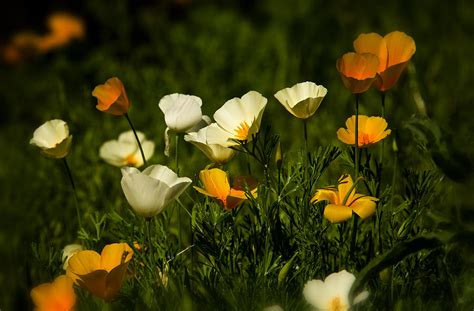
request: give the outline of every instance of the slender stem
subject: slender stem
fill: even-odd
[[[385,92],[382,92],[381,95],[381,106],[382,106],[381,110],[382,118],[386,119],[385,118]],[[381,145],[381,150],[379,159],[379,163],[382,165],[384,157],[384,140],[382,140]]]
[[[179,174],[179,136],[176,132],[175,139],[175,162],[176,174]],[[178,206],[178,242],[179,247],[181,247],[182,237],[181,218],[181,211],[182,207]]]
[[[356,241],[357,239],[358,217],[354,212],[353,216],[352,233],[351,237],[350,252],[350,257],[353,261],[355,258],[354,254]]]
[[[80,228],[82,228],[82,224],[80,211],[79,210],[79,206],[76,188],[72,173],[68,164],[66,157],[62,158],[68,177],[73,190],[74,199],[75,201],[75,205],[78,222]]]
[[[358,121],[359,109],[359,94],[356,94],[355,111],[355,154],[354,158],[355,164],[355,179],[359,178],[358,177],[359,171],[359,155],[358,136],[358,127],[359,119]]]
[[[152,218],[146,218],[145,221],[147,240],[148,246],[148,250],[152,250],[151,234],[150,227]]]
[[[179,140],[179,136],[176,132],[175,139],[175,162],[176,172],[178,175],[179,171]]]
[[[144,152],[143,151],[141,143],[138,137],[137,133],[129,116],[128,113],[126,113],[124,114],[133,132],[136,139],[137,143],[139,147],[140,152],[145,166],[147,166],[147,163]]]
[[[308,151],[308,136],[307,123],[307,119],[303,119],[304,134],[305,144],[305,157]]]

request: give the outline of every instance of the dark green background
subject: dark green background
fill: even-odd
[[[14,32],[27,29],[43,32],[45,16],[54,9],[66,9],[86,19],[87,35],[83,41],[14,66],[2,65],[0,69],[1,134],[0,139],[1,160],[0,171],[1,204],[0,209],[0,309],[19,310],[26,307],[30,288],[46,279],[38,270],[48,270],[32,259],[31,242],[58,250],[75,239],[74,207],[69,187],[60,162],[44,158],[28,143],[35,128],[51,118],[61,118],[68,122],[74,143],[69,161],[78,184],[80,198],[86,198],[89,211],[123,203],[119,171],[101,162],[98,157],[98,149],[103,141],[117,137],[120,132],[129,129],[125,120],[97,112],[91,92],[94,86],[113,76],[121,77],[132,103],[131,116],[137,127],[158,144],[152,163],[172,164],[162,153],[164,121],[157,104],[162,96],[174,92],[195,94],[203,99],[203,111],[210,115],[229,98],[242,95],[249,90],[257,90],[270,100],[263,119],[281,136],[283,152],[295,152],[302,144],[302,125],[274,99],[273,94],[282,88],[307,80],[327,86],[328,94],[316,115],[309,122],[310,146],[337,143],[335,132],[352,113],[352,97],[343,87],[335,67],[336,58],[353,49],[352,42],[359,33],[370,32],[387,33],[394,30],[404,31],[415,39],[417,50],[412,60],[413,67],[387,96],[387,120],[395,133],[411,115],[419,114],[414,99],[417,93],[423,97],[428,115],[441,131],[435,150],[442,150],[441,160],[432,162],[433,150],[415,154],[407,153],[403,159],[407,166],[419,166],[424,157],[428,166],[440,165],[445,174],[454,180],[449,193],[467,212],[463,217],[472,218],[472,177],[470,173],[473,146],[474,80],[473,38],[474,22],[474,4],[470,1],[279,1],[191,1],[181,4],[170,1],[91,1],[55,2],[30,5],[20,1],[2,13],[3,44]],[[194,176],[208,162],[196,148],[182,144],[186,151],[182,175]],[[371,115],[380,114],[379,94],[372,90],[362,97],[361,112]],[[403,139],[398,146],[403,151]]]

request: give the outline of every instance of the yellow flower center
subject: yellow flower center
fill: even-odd
[[[135,156],[133,155],[135,154],[133,154],[129,155],[126,159],[127,165],[130,165],[135,166],[138,162]]]
[[[247,140],[248,136],[249,128],[250,128],[247,122],[243,121],[245,122],[240,123],[240,124],[235,131],[236,134],[235,135],[236,139],[241,140]]]
[[[340,297],[336,297],[332,299],[329,304],[328,311],[346,311],[347,309],[348,308],[344,305],[343,305],[341,300]]]

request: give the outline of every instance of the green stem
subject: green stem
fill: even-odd
[[[176,132],[175,141],[175,160],[176,174],[180,173],[179,172],[179,159],[178,155],[179,149],[179,136]]]
[[[175,162],[176,174],[179,174],[179,136],[176,132],[175,139]],[[181,247],[182,237],[181,218],[181,208],[183,207],[178,207],[178,242],[179,247]]]
[[[382,106],[381,110],[382,118],[386,119],[385,118],[385,92],[382,92],[381,95],[381,106]],[[384,140],[382,140],[381,145],[381,150],[379,160],[380,165],[382,165],[384,157]]]
[[[62,158],[68,177],[73,190],[74,199],[75,201],[75,205],[78,222],[80,228],[82,228],[82,224],[80,211],[79,210],[79,206],[76,188],[72,173],[68,164],[66,157]]]
[[[137,133],[129,116],[128,113],[125,113],[124,115],[126,118],[133,132],[136,139],[137,143],[139,147],[140,152],[145,166],[147,166],[147,163],[144,152],[143,151],[141,143],[138,137]]]
[[[308,148],[308,136],[307,123],[307,119],[303,119],[304,136],[305,142],[305,157],[307,156]]]
[[[147,238],[148,250],[152,250],[151,234],[150,227],[152,218],[146,218],[145,220],[146,232]]]
[[[358,177],[359,171],[359,155],[358,136],[358,128],[359,122],[358,118],[359,112],[359,94],[356,94],[355,111],[355,154],[354,158],[355,164],[355,179],[359,178]]]
[[[354,255],[355,249],[356,240],[357,240],[358,217],[354,212],[353,214],[353,218],[352,231],[350,249],[350,257],[353,261],[355,259]]]

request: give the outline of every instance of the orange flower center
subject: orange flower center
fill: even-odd
[[[247,140],[248,136],[249,128],[250,128],[247,122],[243,121],[245,122],[240,123],[240,124],[235,131],[235,137],[239,140]]]
[[[348,309],[342,304],[340,297],[335,297],[330,301],[328,310],[331,311],[344,311]]]
[[[137,164],[138,162],[135,156],[133,155],[135,154],[133,154],[129,155],[126,159],[127,165],[131,165],[133,166]]]

